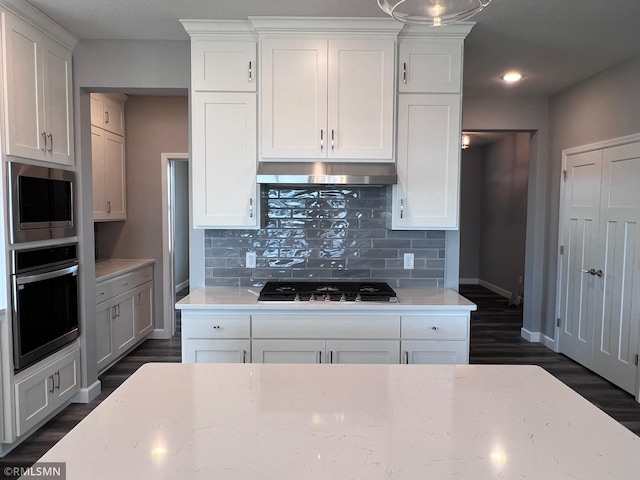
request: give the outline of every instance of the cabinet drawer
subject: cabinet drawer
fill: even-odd
[[[113,297],[112,288],[112,282],[108,281],[103,282],[98,282],[96,285],[96,304],[98,304],[109,299]]]
[[[404,339],[401,343],[402,356],[401,363],[406,364],[469,364],[469,351],[468,342],[464,341],[442,341],[414,340],[404,341]]]
[[[390,339],[399,338],[400,330],[400,317],[389,315],[308,315],[303,313],[282,315],[272,314],[256,315],[252,316],[253,324],[253,338],[315,338],[328,339],[332,338],[339,339]]]
[[[467,340],[469,335],[468,328],[468,317],[460,315],[418,315],[414,316],[402,316],[402,338],[434,340]]]
[[[189,339],[200,338],[204,339],[227,338],[250,338],[250,315],[232,315],[224,314],[220,315],[213,313],[192,313],[182,310],[182,335],[183,339]]]
[[[131,290],[138,286],[143,284],[153,279],[153,265],[149,265],[138,269],[105,281],[96,282],[96,304],[100,303],[114,297]]]

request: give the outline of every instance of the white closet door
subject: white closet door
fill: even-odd
[[[596,289],[601,277],[588,273],[589,269],[596,268],[598,262],[596,258],[599,218],[602,163],[602,151],[592,151],[567,156],[565,165],[566,177],[561,227],[564,252],[561,258],[560,291],[560,309],[559,350],[563,353],[591,369],[592,361],[594,319],[596,312]]]
[[[640,299],[638,293],[640,275],[640,143],[605,148],[603,155],[602,192],[600,206],[599,263],[593,267],[603,271],[603,277],[593,276],[596,283],[596,304],[600,306],[595,319],[593,359],[593,370],[630,393],[637,393],[637,367],[635,361],[639,349]]]

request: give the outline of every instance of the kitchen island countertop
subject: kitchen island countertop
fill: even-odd
[[[301,480],[330,479],[402,480],[435,479],[491,480],[495,479],[636,480],[640,471],[640,438],[539,367],[518,365],[313,365],[241,364],[146,364],[134,374],[40,459],[44,462],[66,462],[66,480],[149,479]]]
[[[396,311],[411,310],[419,307],[425,310],[454,309],[464,311],[471,311],[476,310],[476,305],[453,290],[449,289],[430,288],[418,289],[395,289],[398,297],[398,303],[358,302],[328,302],[324,301],[306,302],[257,302],[261,287],[202,287],[192,292],[176,304],[176,308],[184,310],[209,308],[214,309],[232,308],[236,310],[269,310],[287,308],[309,308],[315,311],[326,308],[330,309],[371,310],[381,311],[383,308]]]

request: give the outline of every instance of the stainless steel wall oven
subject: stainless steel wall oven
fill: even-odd
[[[12,290],[12,313],[14,370],[18,371],[36,362],[77,338],[79,334],[78,323],[78,274],[77,243],[64,245],[13,251],[11,276]]]
[[[16,243],[50,239],[72,237],[76,235],[76,229],[74,212],[75,180],[75,172],[66,170],[29,165],[15,162],[10,162],[9,170],[10,211],[11,215],[10,230],[11,243]]]

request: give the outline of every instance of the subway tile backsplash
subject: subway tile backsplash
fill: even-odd
[[[207,286],[261,286],[268,280],[317,279],[369,279],[388,282],[394,288],[440,287],[444,286],[445,231],[395,231],[387,229],[387,187],[275,187],[262,187],[262,228],[258,230],[205,230],[205,278]],[[256,252],[257,269],[245,269],[245,256],[248,251]],[[403,256],[406,251],[414,254],[414,270],[403,270]]]

